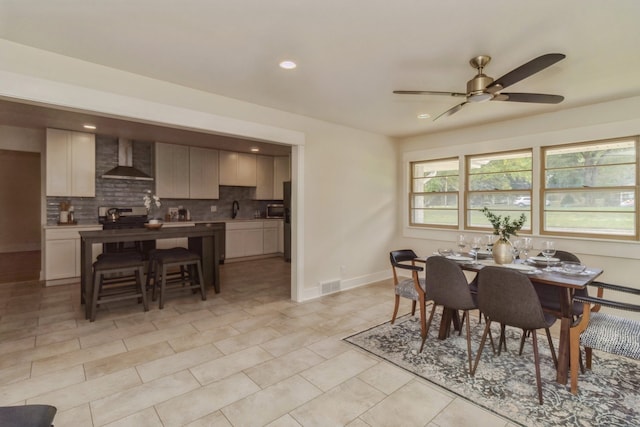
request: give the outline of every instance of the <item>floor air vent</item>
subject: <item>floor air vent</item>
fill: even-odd
[[[336,292],[340,290],[340,280],[334,280],[332,281],[320,282],[321,288],[321,292],[322,294],[326,294]]]

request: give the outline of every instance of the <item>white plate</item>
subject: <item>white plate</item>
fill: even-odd
[[[547,262],[547,258],[540,256],[532,256],[534,257],[530,257],[527,259],[537,262],[542,262],[546,263]],[[553,258],[548,258],[548,262],[552,263],[555,262],[560,262],[560,259],[551,257]]]
[[[585,270],[581,272],[572,272],[564,270],[562,267],[558,267],[554,268],[552,266],[553,271],[559,273],[564,274],[570,276],[588,276],[593,274],[593,272],[588,270]]]
[[[478,250],[477,253],[479,255],[491,255],[491,252],[486,250]],[[475,253],[477,251],[473,251],[473,250],[469,252],[471,253]]]
[[[500,266],[504,267],[522,271],[525,272],[532,272],[536,270],[537,269],[533,267],[528,265],[522,264],[503,264]]]
[[[445,258],[450,259],[456,261],[473,261],[474,259],[474,258],[463,256],[450,255]]]

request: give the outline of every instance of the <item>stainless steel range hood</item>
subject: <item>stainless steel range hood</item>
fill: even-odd
[[[143,180],[152,181],[153,178],[141,171],[133,167],[133,148],[132,141],[124,138],[119,138],[118,143],[118,166],[106,172],[102,176],[102,178],[109,179]]]

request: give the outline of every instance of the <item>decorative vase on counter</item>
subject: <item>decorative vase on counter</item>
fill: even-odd
[[[493,246],[492,252],[495,263],[500,264],[508,264],[512,262],[513,258],[512,245],[510,241],[506,239],[497,239]]]

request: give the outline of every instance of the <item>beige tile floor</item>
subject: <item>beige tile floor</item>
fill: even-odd
[[[36,282],[0,285],[0,405],[45,403],[57,406],[56,427],[77,426],[351,426],[511,426],[508,422],[456,396],[342,341],[342,337],[390,319],[393,300],[390,280],[299,304],[289,300],[289,265],[278,258],[257,261],[225,264],[221,267],[222,293],[209,292],[207,302],[189,293],[168,298],[163,311],[153,303],[148,313],[134,302],[99,308],[96,322],[86,322],[79,300],[79,284],[44,288]],[[409,304],[404,304],[403,312],[409,311]]]

